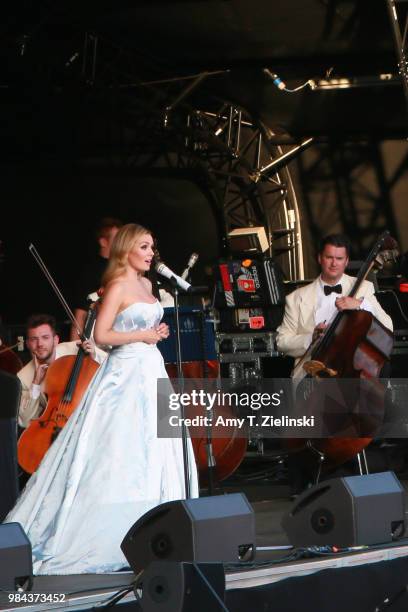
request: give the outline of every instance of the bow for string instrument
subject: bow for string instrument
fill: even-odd
[[[384,408],[384,390],[378,379],[384,363],[389,359],[393,345],[393,333],[378,321],[370,312],[363,310],[343,310],[338,313],[323,335],[313,343],[294,369],[292,376],[296,384],[307,375],[317,381],[321,378],[336,378],[359,379],[370,383],[360,389],[361,404],[372,408],[372,415],[361,415],[355,420],[351,419],[352,425],[357,423],[356,432],[363,430],[363,436],[370,435],[370,427],[374,429],[383,418]],[[354,457],[371,442],[372,437],[357,437],[351,438],[336,437],[310,441],[308,445],[323,455],[329,467],[341,464]],[[361,286],[372,268],[380,269],[385,262],[396,258],[396,243],[387,230],[380,236],[371,250],[354,283],[349,296],[356,297]],[[313,391],[307,401],[310,408],[313,412]],[[322,396],[316,393],[316,401],[321,401]],[[366,392],[367,398],[361,397]],[[297,445],[291,442],[290,446]]]
[[[44,381],[44,392],[48,398],[47,405],[42,415],[38,419],[33,419],[28,427],[21,436],[18,443],[18,463],[26,472],[31,474],[37,469],[49,447],[56,438],[81,400],[99,366],[97,362],[80,347],[78,353],[74,355],[66,355],[55,360],[48,369]],[[49,281],[82,340],[89,338],[95,321],[97,309],[97,302],[92,303],[88,311],[86,322],[82,333],[72,312],[34,246],[30,245],[29,249]]]

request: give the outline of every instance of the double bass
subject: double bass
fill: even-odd
[[[373,414],[355,415],[351,417],[351,423],[356,425],[357,434],[360,426],[363,432],[363,437],[332,437],[308,441],[307,446],[317,451],[328,467],[333,467],[352,459],[370,443],[378,425],[382,420],[384,412],[384,398],[385,390],[378,380],[381,370],[390,357],[393,346],[393,333],[383,325],[370,312],[363,310],[345,310],[338,313],[323,335],[313,343],[294,369],[293,376],[296,382],[308,376],[318,381],[322,379],[333,378],[353,379],[362,383],[359,392],[368,397],[361,397],[364,404],[369,405]],[[354,298],[372,268],[381,268],[387,260],[396,258],[396,243],[387,230],[377,240],[357,276],[349,296]],[[321,399],[321,394],[312,392],[307,404],[313,409],[313,403],[317,398]],[[299,441],[291,441],[290,447],[299,447]]]

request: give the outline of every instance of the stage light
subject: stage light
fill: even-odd
[[[251,227],[239,228],[232,230],[228,234],[228,241],[232,252],[244,252],[263,253],[270,247],[264,227],[260,226],[261,227]]]

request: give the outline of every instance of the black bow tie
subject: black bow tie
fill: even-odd
[[[340,294],[342,293],[342,285],[340,284],[338,284],[334,286],[326,285],[323,286],[324,292],[326,296],[331,294],[333,292]]]

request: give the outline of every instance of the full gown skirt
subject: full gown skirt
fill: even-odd
[[[168,378],[161,354],[155,345],[138,342],[114,348],[97,372],[83,399],[47,453],[36,473],[32,476],[14,508],[6,518],[6,522],[19,522],[25,530],[33,548],[34,574],[55,574],[100,573],[116,571],[129,566],[119,546],[129,528],[145,513],[162,502],[185,498],[182,442],[181,438],[157,439],[157,378]],[[133,303],[115,318],[114,330],[125,331],[151,328],[159,323],[163,312],[159,303]],[[198,494],[197,475],[190,439],[188,445],[191,495],[195,498]]]

